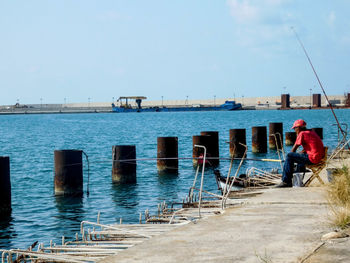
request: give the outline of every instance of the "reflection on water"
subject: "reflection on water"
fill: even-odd
[[[13,222],[13,218],[10,213],[10,215],[2,216],[0,216],[0,248],[6,249],[10,247],[11,245],[11,239],[15,238],[17,235],[15,231]]]
[[[138,204],[137,184],[112,184],[113,196],[113,200],[117,208],[120,207],[127,208],[131,208],[137,206]]]
[[[80,222],[84,220],[84,216],[85,212],[83,204],[83,196],[55,196],[55,205],[57,209],[58,213],[54,216],[56,225],[58,229],[63,229],[64,231],[62,234],[61,230],[55,237],[60,237],[58,236],[63,235],[66,237],[73,237],[72,230],[76,231],[80,229]]]
[[[119,218],[123,218],[124,221],[135,221],[136,217],[138,213],[139,199],[139,195],[138,190],[139,188],[137,184],[118,184],[112,183],[112,200],[115,206],[116,210],[116,222]]]

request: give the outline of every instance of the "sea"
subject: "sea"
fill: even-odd
[[[227,175],[229,167],[229,129],[246,128],[248,151],[248,158],[278,158],[276,151],[270,150],[265,154],[251,154],[251,127],[256,126],[268,126],[272,122],[282,122],[284,132],[290,131],[294,120],[302,118],[307,122],[309,128],[323,127],[324,143],[331,150],[335,148],[341,135],[338,130],[334,116],[329,109],[316,110],[253,110],[218,112],[166,112],[144,113],[108,113],[0,115],[0,156],[9,156],[12,192],[12,215],[0,220],[0,249],[18,248],[25,249],[36,241],[48,245],[51,239],[54,243],[59,243],[63,235],[67,241],[73,239],[79,231],[81,221],[96,221],[99,211],[101,224],[119,223],[121,218],[124,224],[139,222],[139,215],[147,209],[152,213],[156,213],[158,204],[165,201],[168,205],[181,202],[187,196],[194,179],[195,173],[192,162],[192,135],[199,135],[201,131],[219,131],[220,156],[222,159],[218,168],[223,175]],[[83,150],[88,155],[89,163],[84,159],[83,169],[84,175],[84,195],[78,198],[58,197],[54,195],[54,150],[75,149]],[[126,185],[112,184],[112,145],[136,145],[137,160],[137,183]],[[174,136],[178,137],[179,161],[179,175],[159,175],[156,168],[157,144],[157,137]],[[239,173],[243,173],[252,167],[268,170],[281,168],[277,162],[245,161]],[[206,169],[204,179],[204,189],[219,194],[212,169]],[[350,123],[350,109],[336,109],[335,114],[345,130]],[[240,162],[235,162],[233,168],[235,172]],[[89,174],[89,196],[86,193]],[[291,147],[285,147],[285,152],[289,151]]]

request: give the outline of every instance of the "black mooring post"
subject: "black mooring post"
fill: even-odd
[[[0,217],[7,216],[11,214],[11,190],[10,171],[10,158],[6,156],[0,156]]]
[[[255,153],[266,153],[267,151],[267,130],[266,126],[255,126],[257,127],[252,127],[252,152]]]
[[[158,173],[161,174],[177,174],[178,172],[178,137],[158,137],[157,140],[157,165]]]
[[[233,157],[238,158],[242,158],[244,154],[246,149],[243,145],[246,145],[246,129],[230,129],[229,131],[230,151],[230,156]]]
[[[136,145],[117,145],[112,147],[112,157],[113,161],[112,170],[112,180],[114,183],[127,184],[132,183],[136,183]]]
[[[55,174],[54,180],[55,190],[55,195],[74,196],[79,196],[83,194],[83,169],[82,154],[82,150],[54,150]]]
[[[202,131],[200,134],[200,135],[209,136],[208,140],[207,155],[210,166],[212,166],[214,167],[219,165],[219,132],[217,131]]]

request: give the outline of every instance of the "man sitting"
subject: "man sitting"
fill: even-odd
[[[282,177],[282,182],[276,187],[292,187],[293,170],[295,162],[297,165],[297,171],[305,171],[305,164],[317,164],[323,159],[325,151],[324,150],[324,146],[322,141],[320,138],[314,131],[306,129],[306,123],[303,119],[299,119],[294,122],[292,129],[294,129],[297,135],[296,141],[290,153],[288,153],[284,164],[283,172]],[[303,146],[303,151],[300,153],[295,152],[299,146]]]

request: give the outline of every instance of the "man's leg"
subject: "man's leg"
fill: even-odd
[[[282,181],[287,184],[291,186],[292,185],[293,171],[294,167],[294,163],[297,163],[298,167],[298,168],[305,167],[305,164],[309,164],[310,162],[308,158],[307,154],[303,153],[298,153],[290,152],[292,153],[288,153],[285,161],[284,166],[282,177]]]

